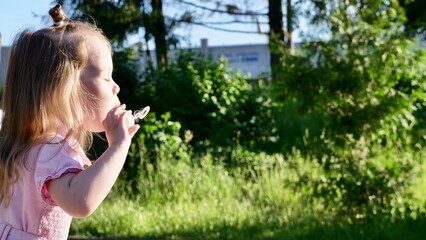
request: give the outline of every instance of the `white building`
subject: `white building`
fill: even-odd
[[[271,70],[270,67],[270,52],[267,44],[234,45],[224,46],[217,46],[209,47],[206,39],[201,39],[201,48],[193,48],[194,51],[200,51],[206,55],[210,55],[213,59],[218,60],[222,57],[227,58],[230,65],[231,71],[238,70],[245,74],[248,74],[250,79],[256,79],[265,74],[269,74]],[[143,52],[138,56],[143,70],[147,65],[146,52]],[[156,61],[155,50],[151,50],[150,53],[153,65],[156,66]],[[176,50],[171,50],[170,53],[171,59],[176,54]]]
[[[207,48],[207,52],[215,59],[223,57],[227,58],[232,70],[239,70],[246,74],[250,74],[249,79],[254,79],[258,78],[263,74],[270,73],[270,54],[269,49],[267,44],[259,44],[255,45],[247,45],[225,46],[219,46],[215,47]]]
[[[251,79],[255,79],[266,73],[270,73],[270,54],[268,44],[235,45],[231,46],[222,46],[208,47],[207,39],[201,39],[201,50],[206,54],[211,55],[214,59],[218,60],[222,57],[226,58],[230,64],[232,70],[239,70],[245,74],[249,74]]]

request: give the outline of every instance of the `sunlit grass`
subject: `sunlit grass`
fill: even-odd
[[[424,239],[426,235],[426,218],[421,214],[414,219],[405,219],[393,220],[379,216],[356,220],[349,220],[343,216],[336,216],[333,212],[326,209],[320,200],[306,198],[302,191],[289,185],[296,180],[301,171],[309,171],[313,174],[312,166],[307,164],[300,156],[294,155],[292,161],[284,161],[276,156],[269,156],[276,163],[274,168],[266,168],[253,177],[241,172],[229,173],[222,164],[213,164],[208,158],[196,166],[183,162],[161,165],[161,171],[153,179],[140,184],[146,191],[138,198],[121,197],[117,188],[93,215],[86,219],[73,220],[71,236],[80,237],[111,237],[145,239],[149,238],[168,239],[363,239]],[[426,181],[424,167],[422,176],[413,187],[418,190],[415,199],[420,202],[426,200],[424,188]],[[295,169],[289,167],[288,162],[299,163]]]
[[[421,200],[425,201],[426,199],[426,159],[424,159],[422,164],[420,164],[418,171],[419,176],[416,181],[411,187],[413,188],[413,191],[412,191],[414,195],[413,197],[418,200],[423,201]],[[426,154],[422,153],[424,154],[419,153],[421,159],[422,158],[423,159],[424,158]]]

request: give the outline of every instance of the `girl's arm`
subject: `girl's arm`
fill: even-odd
[[[107,149],[97,160],[94,164],[77,174],[70,173],[64,175],[57,179],[51,180],[48,185],[48,189],[53,199],[59,207],[72,216],[78,218],[89,216],[95,211],[108,194],[115,182],[124,164],[127,155],[131,140],[133,136],[139,128],[139,125],[133,125],[128,129],[127,118],[130,113],[124,110],[124,106],[120,106],[112,110],[107,116],[104,122],[104,126],[109,145]]]

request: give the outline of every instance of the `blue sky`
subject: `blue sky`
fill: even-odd
[[[46,13],[49,8],[51,0],[12,0],[14,1],[6,0],[0,0],[0,31],[2,35],[2,45],[10,45],[13,40],[14,36],[21,30],[28,28],[37,29],[42,27],[47,26],[48,22],[43,24],[41,18],[35,18],[34,14],[42,15],[46,15]]]
[[[50,20],[45,18],[44,20],[39,16],[47,16],[47,12],[52,5],[53,0],[0,0],[0,31],[2,35],[2,45],[7,46],[11,44],[16,34],[23,30],[28,28],[33,29],[37,29],[51,25]],[[192,26],[190,27],[182,28],[177,31],[177,34],[188,36],[189,41],[182,45],[200,46],[200,38],[207,38],[210,46],[228,45],[251,44],[267,43],[267,38],[265,36],[254,34],[238,34],[212,30],[202,27]],[[241,26],[229,26],[230,28],[253,31],[256,30],[255,26],[242,26],[247,29],[241,29]],[[166,12],[171,10],[175,6],[167,5],[168,0],[164,0],[164,11]],[[129,39],[131,43],[137,41],[143,37],[136,35]]]

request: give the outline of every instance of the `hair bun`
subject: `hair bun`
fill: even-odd
[[[60,4],[56,4],[54,7],[49,10],[49,14],[52,18],[54,22],[54,25],[59,26],[65,19],[66,21],[66,15],[63,10],[61,5]]]

